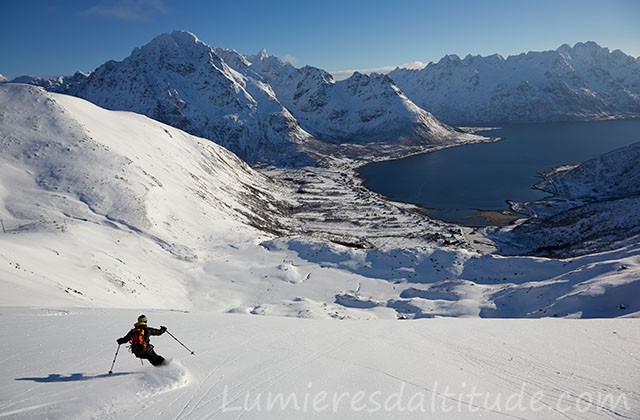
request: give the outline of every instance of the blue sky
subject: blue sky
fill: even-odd
[[[290,60],[297,66],[312,65],[329,71],[379,69],[412,63],[436,61],[446,54],[501,54],[505,56],[522,52],[554,49],[563,44],[591,40],[611,49],[620,49],[635,57],[640,56],[640,1],[634,0],[475,0],[429,1],[425,0],[366,1],[354,0],[262,0],[208,1],[136,0],[87,1],[83,0],[37,1],[33,0],[4,0],[0,5],[0,74],[10,77],[21,75],[68,75],[78,70],[89,71],[110,59],[122,60],[136,47],[147,43],[158,34],[178,29],[189,30],[210,45],[234,49],[245,54],[253,54],[265,47],[270,54]]]

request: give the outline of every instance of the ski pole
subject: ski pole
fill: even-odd
[[[120,345],[121,344],[119,344],[117,349],[112,363],[111,368],[108,373],[111,374],[114,372],[112,370],[115,364],[116,359],[119,351]]]
[[[173,338],[181,345],[186,349],[193,355],[195,355],[194,351],[191,350],[187,347],[179,340],[172,334],[167,330],[166,332]]]

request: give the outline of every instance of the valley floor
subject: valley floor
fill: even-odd
[[[295,194],[295,201],[299,204],[292,210],[293,231],[316,238],[330,241],[355,248],[372,248],[383,249],[403,247],[420,247],[437,245],[470,248],[472,244],[467,241],[463,228],[426,217],[424,210],[414,205],[390,201],[384,197],[364,187],[356,173],[357,163],[347,160],[323,167],[308,167],[293,169],[271,169],[263,172],[275,179],[282,180]]]
[[[0,307],[1,354],[0,409],[1,419],[239,419],[293,419],[308,418],[375,419],[379,418],[516,419],[640,419],[640,324],[633,319],[575,320],[560,319],[526,320],[440,319],[408,321],[359,321],[311,320],[163,310],[146,311],[151,326],[166,325],[172,333],[195,352],[194,357],[167,334],[152,339],[158,352],[170,360],[170,365],[157,368],[139,362],[121,346],[112,375],[107,374],[117,348],[115,339],[125,334],[139,313],[131,310],[105,309],[61,309]]]

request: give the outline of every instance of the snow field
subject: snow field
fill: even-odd
[[[3,285],[0,305],[47,305],[52,302],[71,307],[151,307],[316,318],[395,319],[445,316],[486,317],[605,317],[636,316],[639,311],[634,299],[640,286],[640,247],[633,241],[617,250],[563,260],[513,256],[483,255],[466,247],[461,232],[438,223],[424,223],[389,204],[383,206],[356,191],[338,195],[337,201],[359,200],[357,206],[341,205],[339,217],[327,222],[328,215],[290,217],[290,206],[296,206],[296,195],[285,185],[250,169],[233,155],[218,146],[137,114],[104,110],[78,98],[48,93],[32,86],[9,84],[0,86],[0,104],[4,104],[0,191],[0,215],[8,233],[0,233],[0,279]],[[309,206],[322,199],[324,185],[341,192],[357,183],[335,177],[309,187]],[[369,224],[352,225],[365,210],[371,213]],[[322,172],[298,171],[300,179],[322,177]],[[456,247],[436,244],[447,239],[461,244]],[[376,248],[357,248],[375,242]],[[376,232],[389,228],[384,236]]]
[[[194,357],[167,334],[151,338],[157,352],[170,360],[170,365],[156,368],[145,362],[144,366],[121,346],[112,375],[107,374],[117,348],[116,339],[126,333],[140,312],[126,309],[73,309],[1,307],[0,334],[17,339],[1,341],[0,350],[4,356],[0,362],[0,418],[23,419],[160,419],[258,419],[343,418],[347,419],[432,418],[470,419],[474,418],[581,419],[636,418],[640,415],[640,394],[636,386],[640,377],[640,325],[634,320],[512,320],[440,319],[409,321],[353,321],[345,322],[160,310],[144,310],[152,326],[164,325],[195,353]]]

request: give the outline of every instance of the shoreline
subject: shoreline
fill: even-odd
[[[469,230],[481,230],[454,223],[446,222],[429,216],[427,210],[418,205],[393,200],[364,186],[364,179],[359,176],[358,168],[376,161],[401,159],[418,154],[423,154],[469,144],[500,141],[500,137],[471,136],[468,141],[445,145],[400,146],[394,145],[377,145],[376,151],[370,150],[356,158],[342,155],[326,157],[318,166],[297,168],[262,168],[261,172],[286,184],[294,193],[294,198],[297,203],[291,210],[292,226],[290,234],[301,234],[355,248],[376,248],[380,249],[402,247],[420,248],[437,246],[471,250],[483,253],[493,252],[495,248],[485,245],[491,240],[481,237],[482,246],[478,246],[479,240],[469,240]],[[461,137],[471,134],[466,130]]]
[[[508,209],[502,210],[495,210],[475,209],[475,213],[469,216],[469,222],[445,220],[432,215],[432,213],[439,210],[435,208],[430,208],[418,203],[407,201],[401,201],[395,200],[383,194],[369,189],[365,184],[366,180],[361,175],[360,169],[368,165],[381,162],[390,162],[409,158],[415,156],[424,155],[456,147],[460,147],[480,143],[492,143],[504,140],[506,138],[499,136],[489,136],[487,137],[480,135],[484,140],[462,142],[443,146],[436,146],[429,149],[390,158],[382,158],[356,162],[353,168],[354,175],[360,182],[363,187],[381,196],[390,202],[395,203],[399,203],[416,207],[417,211],[430,219],[444,223],[458,226],[466,228],[479,229],[489,227],[501,227],[508,226],[515,223],[520,220],[528,218],[526,214],[515,211],[508,205]],[[479,133],[498,130],[501,126],[492,126],[490,127],[458,127],[462,132],[475,135]],[[471,220],[477,219],[476,215],[488,222],[484,223],[475,223]]]

